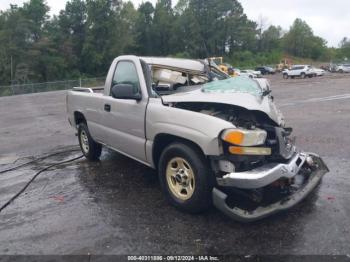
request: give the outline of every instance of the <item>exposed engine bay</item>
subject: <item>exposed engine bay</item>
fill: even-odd
[[[272,155],[267,157],[261,156],[239,156],[239,157],[228,154],[227,155],[235,162],[236,170],[247,170],[260,164],[264,164],[265,161],[278,161],[283,162],[291,158],[295,150],[294,146],[294,141],[290,137],[292,132],[292,128],[285,128],[279,126],[264,113],[259,111],[251,111],[237,106],[215,103],[192,103],[185,102],[181,103],[174,103],[172,106],[183,109],[205,114],[222,119],[231,123],[237,127],[249,130],[257,130],[261,129],[267,131],[267,138],[265,144],[262,146],[267,146],[272,148]],[[227,146],[224,142],[223,146],[225,151]]]
[[[253,129],[264,126],[268,124],[272,126],[278,125],[272,121],[267,115],[262,112],[258,111],[250,111],[244,108],[236,106],[224,104],[216,103],[210,103],[188,102],[180,102],[178,103],[174,103],[174,107],[201,113],[220,118],[233,124],[238,127],[242,127],[248,129]]]

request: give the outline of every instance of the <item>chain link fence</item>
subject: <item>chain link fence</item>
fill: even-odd
[[[105,77],[100,77],[98,78],[92,78],[73,80],[60,81],[40,83],[23,84],[19,85],[0,86],[0,97],[5,96],[10,96],[22,94],[38,93],[45,92],[63,90],[68,90],[74,87],[95,87],[104,85]]]

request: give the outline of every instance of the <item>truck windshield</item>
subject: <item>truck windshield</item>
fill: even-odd
[[[230,78],[218,81],[214,81],[210,82],[207,83],[202,86],[202,92],[209,93],[248,93],[257,96],[261,96],[262,94],[262,90],[258,83],[251,79],[246,77],[241,76],[237,76],[239,77]]]

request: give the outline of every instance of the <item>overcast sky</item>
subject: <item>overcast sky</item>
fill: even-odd
[[[290,26],[297,17],[301,18],[307,22],[313,29],[315,34],[322,37],[328,41],[328,45],[337,47],[342,38],[346,36],[350,38],[350,0],[289,0],[285,1],[277,0],[240,0],[248,17],[254,21],[258,21],[259,17],[263,17],[267,25],[280,25],[283,29],[288,30]],[[63,9],[67,0],[46,0],[51,9],[51,14],[57,14],[59,10]],[[10,3],[20,5],[26,0],[0,0],[0,9],[3,10],[8,8]],[[145,0],[131,0],[137,6]],[[157,0],[149,0],[154,4]],[[173,0],[174,3],[178,1]]]

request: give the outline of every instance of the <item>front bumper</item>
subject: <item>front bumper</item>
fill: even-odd
[[[292,178],[297,174],[307,158],[308,154],[304,153],[297,153],[289,162],[285,164],[277,163],[270,163],[258,168],[248,171],[244,172],[230,173],[226,175],[221,178],[217,178],[217,182],[219,186],[226,186],[244,189],[252,189],[261,188],[268,185],[282,177],[287,178]]]
[[[237,207],[232,208],[227,205],[226,200],[228,196],[217,188],[213,188],[213,203],[215,207],[233,219],[242,222],[252,222],[266,217],[278,212],[289,209],[297,204],[301,201],[318,185],[324,174],[328,172],[329,169],[320,157],[314,154],[308,153],[310,154],[303,153],[296,156],[287,164],[280,164],[272,166],[270,170],[265,169],[260,172],[256,172],[250,173],[254,178],[248,178],[245,176],[237,176],[230,174],[221,180],[219,185],[221,185],[245,188],[252,188],[253,185],[261,185],[265,186],[269,182],[271,183],[282,177],[290,178],[298,174],[299,171],[308,156],[312,157],[315,164],[313,170],[305,184],[292,194],[282,199],[277,202],[265,207],[259,207],[252,211],[248,211]],[[238,186],[234,185],[234,182],[238,182]],[[243,185],[245,181],[248,186]],[[245,171],[244,173],[249,176]]]

